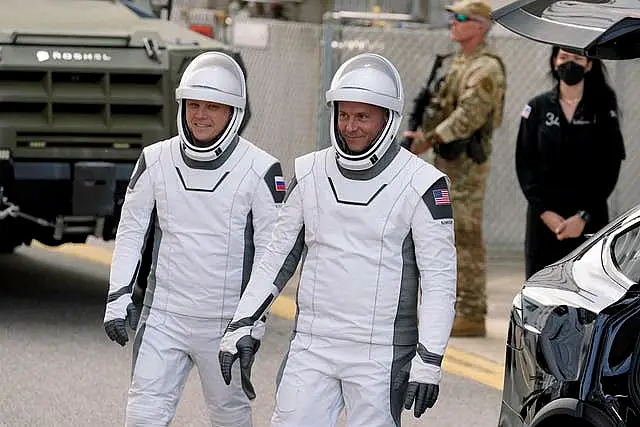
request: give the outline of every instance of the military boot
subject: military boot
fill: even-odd
[[[472,319],[456,316],[454,322],[453,329],[452,327],[451,337],[483,337],[486,335],[485,326],[485,319]]]

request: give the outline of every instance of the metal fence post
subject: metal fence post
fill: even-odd
[[[322,45],[321,50],[322,54],[321,63],[321,71],[322,83],[320,88],[319,99],[318,141],[318,149],[323,149],[330,146],[330,137],[329,133],[330,117],[330,113],[325,103],[325,95],[330,85],[332,77],[337,69],[334,51],[334,46],[337,41],[335,37],[341,34],[335,31],[335,27],[336,23],[330,11],[323,16],[322,39]]]

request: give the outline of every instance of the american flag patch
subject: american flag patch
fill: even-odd
[[[275,187],[276,191],[283,192],[287,191],[286,190],[286,186],[284,178],[281,176],[275,176]]]
[[[449,205],[451,204],[448,190],[443,190],[437,189],[439,190],[433,190],[433,194],[436,206],[441,205]]]
[[[530,105],[526,105],[521,113],[521,116],[526,119],[528,119],[530,115],[532,109]]]

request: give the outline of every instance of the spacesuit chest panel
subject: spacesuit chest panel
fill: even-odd
[[[256,185],[255,180],[247,179],[247,175],[251,176],[250,162],[247,158],[248,146],[239,144],[226,162],[216,169],[195,169],[186,165],[180,153],[179,143],[172,143],[170,153],[163,153],[162,175],[156,184],[156,197],[160,223],[164,233],[190,235],[199,240],[204,235],[210,235],[216,243],[227,243],[230,231],[237,231],[241,237],[251,206],[251,198]],[[248,163],[246,167],[242,167],[243,160]]]
[[[397,243],[401,245],[409,230],[411,212],[407,212],[407,198],[405,192],[409,184],[409,177],[403,173],[404,160],[398,157],[379,175],[368,180],[353,180],[346,177],[340,172],[334,159],[327,155],[325,159],[324,170],[319,174],[316,182],[319,202],[316,210],[317,214],[312,216],[311,223],[304,221],[308,228],[322,231],[316,238],[319,243],[326,243],[333,246],[338,243],[345,246],[341,249],[348,251],[357,248],[367,248],[378,247],[383,243]]]
[[[418,197],[410,184],[413,166],[409,155],[399,155],[378,175],[368,180],[354,180],[346,178],[339,170],[330,153],[322,160],[314,164],[313,179],[302,183],[303,188],[305,235],[308,251],[298,291],[299,313],[298,330],[322,335],[339,337],[347,334],[353,339],[379,343],[390,343],[394,340],[392,327],[397,311],[403,271],[403,246],[410,233],[411,221]],[[391,326],[380,329],[374,326],[380,320]]]

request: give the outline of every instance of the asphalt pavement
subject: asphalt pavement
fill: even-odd
[[[39,247],[21,248],[13,255],[0,255],[0,343],[0,427],[27,426],[41,427],[83,425],[113,427],[123,425],[123,421],[130,370],[131,346],[123,348],[107,339],[102,325],[111,254],[108,245],[65,245],[56,249]],[[499,387],[484,384],[476,378],[486,361],[451,347],[445,358],[445,371],[437,404],[419,419],[415,419],[410,411],[403,412],[403,426],[449,427],[456,425],[487,427],[496,426],[500,403]],[[286,352],[293,322],[286,310],[290,305],[284,298],[277,309],[282,317],[272,316],[254,368],[253,380],[259,397],[253,403],[254,427],[267,427],[273,409],[276,372]],[[173,425],[198,427],[208,425],[205,408],[197,373],[194,369],[187,383]],[[337,425],[344,426],[344,419]]]
[[[482,338],[450,338],[449,345],[455,348],[502,365],[504,364],[506,339],[508,330],[509,318],[513,300],[522,287],[525,277],[524,256],[521,251],[489,251],[487,265],[487,297],[488,311],[486,319],[487,336]]]
[[[524,259],[521,251],[513,250],[489,250],[487,258],[487,289],[488,311],[486,320],[487,336],[480,338],[451,338],[443,364],[445,371],[468,378],[498,390],[502,390],[504,370],[505,347],[509,317],[513,299],[520,289],[524,280]],[[86,245],[67,244],[56,248],[47,248],[36,242],[35,246],[107,265],[110,263],[113,243],[90,238]],[[295,275],[274,305],[271,313],[284,319],[292,320],[295,314],[295,296],[297,279]]]

